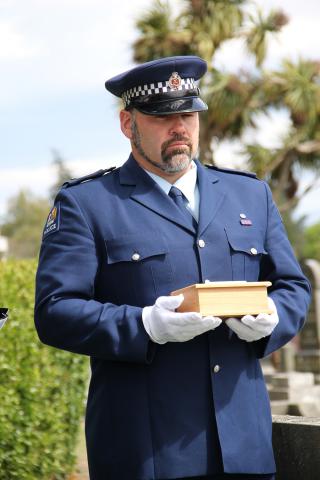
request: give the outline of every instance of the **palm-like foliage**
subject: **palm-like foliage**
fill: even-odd
[[[156,0],[149,11],[136,23],[141,36],[133,45],[134,59],[139,62],[147,61],[163,56],[193,54],[199,55],[208,62],[208,73],[200,84],[202,94],[210,109],[201,115],[201,160],[207,163],[215,163],[212,148],[213,139],[219,142],[227,138],[238,139],[242,143],[248,166],[257,172],[259,176],[268,179],[281,210],[290,211],[299,201],[301,196],[313,188],[313,184],[307,185],[302,193],[298,188],[302,169],[312,169],[316,178],[320,171],[320,74],[319,63],[303,60],[296,62],[284,61],[279,71],[266,72],[263,68],[270,36],[276,34],[289,20],[282,11],[272,11],[264,17],[258,9],[254,12],[245,8],[253,3],[248,0],[184,0],[180,14],[174,18],[168,2]],[[268,149],[257,143],[244,145],[243,134],[248,127],[255,128],[257,113],[263,112],[267,114],[273,108],[287,110],[292,127],[277,149]],[[229,39],[242,38],[249,54],[255,58],[256,70],[250,73],[241,72],[237,75],[216,70],[213,65],[215,52]]]
[[[140,62],[151,60],[162,56],[196,54],[202,57],[210,64],[215,51],[223,41],[233,37],[235,30],[241,27],[243,16],[242,10],[238,7],[246,0],[231,1],[193,0],[185,0],[185,9],[174,19],[168,1],[155,0],[149,10],[135,23],[142,36],[133,44],[134,60]]]
[[[268,33],[280,31],[283,26],[288,22],[288,17],[283,12],[274,10],[270,12],[268,16],[264,18],[260,10],[254,15],[249,15],[250,23],[250,27],[246,33],[245,33],[247,49],[255,58],[257,66],[261,66],[266,57],[267,49],[267,37]]]
[[[185,1],[186,6],[178,18],[179,24],[186,30],[190,31],[192,40],[190,45],[191,53],[197,54],[203,58],[210,64],[216,49],[220,46],[222,42],[233,37],[235,31],[240,28],[243,18],[243,13],[240,7],[244,3],[244,0],[232,1],[190,0],[192,1]]]
[[[289,113],[292,126],[286,138],[284,138],[282,144],[278,149],[267,150],[256,144],[246,146],[246,151],[249,157],[249,164],[262,177],[268,177],[276,198],[283,211],[294,208],[302,197],[317,185],[320,175],[320,131],[319,127],[320,111],[320,90],[319,86],[320,76],[319,63],[300,60],[296,65],[286,60],[283,64],[282,69],[278,72],[273,72],[266,75],[262,89],[269,106],[284,107]],[[302,168],[310,170],[314,173],[313,181],[298,194],[299,180]]]
[[[265,77],[264,90],[270,101],[277,105],[284,105],[289,109],[294,126],[298,128],[302,126],[306,127],[308,131],[306,133],[310,133],[317,124],[320,111],[320,91],[319,87],[320,75],[320,64],[317,62],[304,60],[300,59],[297,64],[284,60],[281,71],[268,73]]]
[[[190,53],[191,32],[180,27],[178,19],[172,19],[172,15],[169,3],[156,0],[146,14],[137,21],[136,25],[141,33],[141,37],[134,43],[134,60],[138,62],[143,62],[164,56],[181,55],[186,55]]]
[[[254,114],[263,108],[263,104],[260,93],[260,80],[245,74],[238,76],[232,74],[224,73],[211,69],[206,79],[207,84],[204,90],[204,98],[209,108],[207,114],[201,116],[202,123],[201,130],[202,140],[201,144],[202,158],[205,162],[213,163],[213,154],[210,147],[210,137],[222,140],[229,138],[239,138],[247,126],[255,127],[255,119]],[[209,143],[205,142],[207,137]]]

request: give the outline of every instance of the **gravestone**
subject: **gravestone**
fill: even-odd
[[[273,415],[273,445],[277,469],[276,480],[320,480],[320,418],[311,418],[291,416]]]
[[[296,366],[296,371],[303,372],[312,372],[314,375],[316,384],[320,384],[320,264],[318,261],[311,259],[307,259],[304,264],[303,269],[311,284],[312,290],[312,298],[307,320],[299,336],[300,344],[300,349],[296,354],[295,362]]]
[[[307,260],[303,267],[305,273],[310,281],[312,288],[312,298],[310,308],[305,325],[296,340],[299,343],[291,342],[284,347],[279,351],[278,370],[270,377],[268,388],[273,413],[288,414],[310,416],[320,416],[320,263],[314,260]]]

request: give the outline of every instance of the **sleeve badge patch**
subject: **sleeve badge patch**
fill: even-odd
[[[45,226],[43,234],[43,238],[47,237],[50,234],[58,231],[60,226],[60,205],[58,202],[51,210],[48,216]]]

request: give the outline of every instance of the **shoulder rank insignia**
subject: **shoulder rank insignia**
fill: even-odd
[[[226,168],[222,168],[212,165],[207,165],[206,163],[205,167],[212,169],[216,171],[221,171],[221,172],[233,174],[246,176],[257,179],[257,175],[255,173],[246,171],[230,169]]]
[[[43,233],[43,238],[47,237],[50,234],[58,231],[60,227],[60,203],[58,202],[57,204],[53,206],[53,207],[49,213],[45,226]]]
[[[66,188],[74,186],[91,180],[102,176],[112,171],[117,168],[115,167],[111,167],[107,169],[101,169],[97,171],[79,178],[71,179],[63,183],[62,188]]]

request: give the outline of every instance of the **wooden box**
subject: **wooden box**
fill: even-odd
[[[182,293],[184,296],[184,301],[177,311],[181,312],[194,311],[199,312],[204,316],[210,315],[220,317],[237,317],[249,314],[256,315],[260,313],[272,313],[268,306],[267,293],[267,288],[272,284],[269,282],[225,281],[227,282],[210,282],[202,284],[194,284],[172,292],[171,295],[178,295]]]

